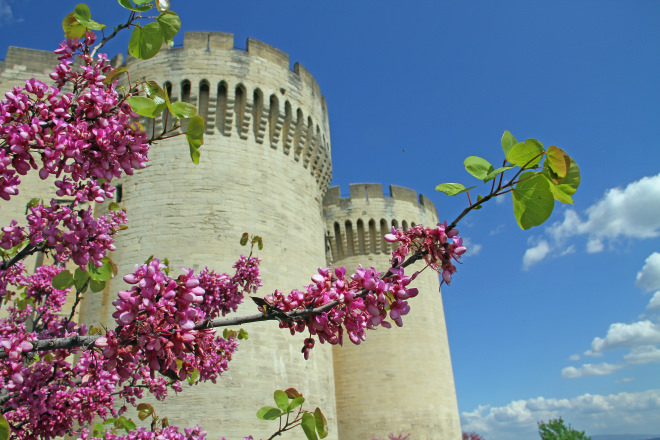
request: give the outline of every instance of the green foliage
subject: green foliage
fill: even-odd
[[[304,433],[308,440],[316,440],[325,438],[328,434],[327,420],[320,409],[316,408],[313,412],[303,409],[302,405],[306,399],[294,388],[290,388],[285,391],[277,390],[274,393],[274,399],[276,406],[265,406],[259,409],[256,414],[259,419],[268,421],[280,419],[280,428],[272,437],[276,436],[297,426],[301,426]]]
[[[223,331],[223,339],[227,339],[231,337],[235,338],[239,340],[245,340],[249,339],[249,335],[247,331],[242,328],[241,327],[238,331],[225,328]]]
[[[205,125],[204,119],[200,116],[196,115],[189,120],[186,132],[186,136],[189,146],[191,158],[194,164],[199,164],[200,153],[199,149],[203,143],[203,137]]]
[[[570,426],[570,423],[567,427],[561,417],[558,419],[553,419],[548,421],[547,423],[543,422],[538,422],[539,435],[542,440],[590,440],[590,437],[586,435],[584,431],[577,431]]]
[[[467,192],[472,189],[477,188],[474,186],[467,188],[463,185],[458,183],[442,183],[444,184],[437,185],[435,189],[446,194],[450,196],[454,196],[463,193]]]
[[[0,415],[0,440],[8,440],[10,436],[10,429],[9,424],[5,417],[1,414]]]
[[[126,433],[136,429],[135,423],[130,419],[124,416],[117,417],[109,418],[102,422],[94,424],[92,428],[91,437],[103,438],[105,439],[108,432],[116,434],[120,431],[124,431]]]
[[[512,192],[514,216],[519,226],[525,230],[544,223],[552,214],[556,201],[567,204],[573,204],[572,198],[580,184],[580,172],[576,163],[563,149],[551,145],[546,150],[542,143],[535,139],[529,139],[519,143],[509,131],[505,131],[501,140],[502,149],[505,156],[501,167],[495,169],[488,160],[475,156],[468,156],[464,162],[466,170],[469,174],[485,183],[495,179],[491,185],[490,191],[486,196],[479,195],[473,204],[469,191],[475,187],[466,188],[462,183],[444,183],[436,186],[436,190],[451,196],[466,193],[469,201],[469,207],[460,215],[459,219],[472,209],[480,209],[485,202],[491,198]],[[519,168],[506,183],[504,179],[504,173]]]
[[[73,276],[69,270],[63,270],[55,276],[52,280],[52,286],[57,289],[62,290],[70,287],[74,285],[74,280]]]
[[[128,52],[134,57],[140,59],[148,59],[154,57],[160,50],[163,39],[163,33],[160,25],[156,22],[152,22],[143,26],[137,25],[133,30],[128,45]]]

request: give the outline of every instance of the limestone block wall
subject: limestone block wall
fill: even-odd
[[[316,81],[300,64],[291,71],[287,55],[263,43],[248,39],[246,51],[234,49],[232,34],[196,32],[186,33],[183,48],[165,49],[150,61],[126,60],[132,78],[144,77],[162,84],[174,101],[186,101],[197,105],[208,123],[199,166],[192,164],[184,136],[153,145],[147,168],[121,180],[121,206],[127,210],[130,228],[120,234],[113,258],[123,275],[151,256],[168,259],[175,274],[180,266],[231,272],[231,265],[239,255],[250,251],[238,244],[243,231],[262,236],[265,248],[257,254],[263,258],[261,295],[307,285],[318,266],[325,266],[324,227],[321,202],[331,177],[330,144],[326,106]],[[260,407],[272,403],[273,390],[295,387],[307,397],[310,407],[320,406],[329,419],[331,440],[337,438],[331,347],[320,347],[307,362],[301,354],[302,338],[293,338],[274,322],[245,326],[250,338],[242,343],[227,372],[217,383],[188,389],[157,407],[158,413],[168,417],[172,424],[189,426],[199,423],[209,432],[209,439],[222,435],[232,440],[251,433],[257,438],[269,438],[277,424],[260,421],[254,416]],[[88,296],[81,312],[87,322],[109,322],[114,309],[111,303],[117,290],[127,287],[120,279],[111,283],[102,295]],[[256,306],[248,299],[238,313],[256,313]],[[164,118],[156,122],[156,130],[163,130]],[[282,438],[300,438],[296,431]]]
[[[348,342],[342,347],[336,347],[333,353],[339,437],[348,440],[356,439],[385,438],[389,432],[411,432],[414,439],[460,440],[461,436],[459,417],[442,301],[437,273],[426,269],[414,282],[421,294],[409,301],[411,312],[403,318],[404,327],[382,328],[368,332],[366,341],[356,346]],[[323,206],[328,242],[329,258],[334,266],[346,266],[350,272],[360,264],[384,270],[388,269],[393,245],[382,238],[393,226],[407,228],[416,224],[433,225],[438,222],[437,212],[430,200],[423,196],[418,197],[414,190],[390,185],[390,196],[384,196],[381,184],[350,184],[350,197],[342,198],[339,187],[333,187],[326,193]],[[420,263],[407,269],[411,273],[420,269]]]

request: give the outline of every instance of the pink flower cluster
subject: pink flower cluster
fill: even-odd
[[[456,268],[453,263],[466,251],[456,229],[446,231],[446,224],[438,224],[434,229],[418,225],[406,230],[393,228],[392,233],[385,236],[387,241],[400,243],[391,260],[392,267],[384,274],[373,268],[367,269],[361,266],[348,278],[345,267],[320,269],[312,278],[313,284],[308,285],[303,291],[295,290],[286,295],[279,291],[265,297],[268,306],[261,310],[279,318],[281,328],[288,328],[292,334],[308,331],[310,335],[304,342],[302,351],[306,359],[314,345],[313,335],[322,343],[342,344],[345,332],[352,343],[357,344],[366,339],[366,330],[380,326],[389,328],[388,316],[398,327],[403,325],[402,319],[410,310],[407,300],[418,295],[417,289],[407,287],[417,274],[410,277],[405,275],[402,263],[411,252],[420,254],[431,268],[442,273],[443,282],[449,283]],[[319,314],[313,314],[305,319],[291,319],[283,313],[317,308],[332,302],[337,302],[336,306]]]
[[[206,440],[206,432],[202,430],[199,426],[192,428],[185,428],[184,432],[180,432],[178,427],[174,426],[167,427],[151,431],[141,427],[124,435],[121,435],[110,432],[105,434],[104,438],[107,440]],[[94,437],[90,435],[89,429],[84,429],[80,436],[80,440],[102,439],[99,437]],[[252,436],[242,438],[242,440],[254,440]],[[219,440],[226,440],[224,437]]]
[[[417,289],[407,287],[412,279],[404,274],[403,268],[392,269],[385,275],[373,268],[366,269],[361,266],[352,276],[347,277],[345,267],[320,269],[312,278],[313,284],[308,285],[304,291],[295,290],[286,296],[278,291],[264,298],[272,309],[282,313],[319,307],[337,300],[338,305],[323,313],[315,314],[304,320],[295,321],[287,319],[280,319],[280,327],[289,329],[291,334],[308,331],[311,336],[305,340],[303,351],[306,360],[315,341],[310,337],[316,335],[321,343],[343,344],[344,331],[355,345],[366,339],[366,330],[381,326],[388,328],[392,325],[386,320],[388,316],[398,326],[402,326],[402,317],[410,311],[406,300],[417,295]]]
[[[228,368],[228,362],[239,344],[232,338],[226,340],[216,336],[213,328],[198,328],[198,324],[234,309],[242,300],[245,292],[254,290],[260,283],[257,258],[241,256],[234,266],[236,274],[232,277],[205,269],[197,277],[190,269],[174,279],[164,273],[165,266],[156,259],[142,266],[136,266],[135,273],[124,276],[126,282],[135,286],[130,290],[119,292],[118,297],[113,303],[117,310],[113,315],[119,325],[117,332],[112,331],[96,341],[106,359],[106,369],[115,370],[122,376],[129,376],[136,365],[147,365],[153,378],[156,371],[179,380],[185,379],[197,371],[201,380],[215,381],[218,375]]]
[[[229,313],[237,310],[238,305],[242,303],[244,298],[244,293],[256,293],[258,287],[262,285],[259,273],[258,266],[261,260],[256,257],[246,257],[241,255],[239,259],[232,267],[237,270],[233,277],[223,273],[217,273],[206,268],[201,271],[197,277],[201,287],[205,292],[203,296],[203,301],[199,304],[199,308],[205,313],[207,319],[212,319],[220,314],[224,316]]]
[[[102,260],[108,251],[115,251],[113,236],[118,232],[121,226],[127,222],[126,214],[122,211],[113,211],[97,219],[93,216],[91,206],[87,209],[74,210],[69,207],[60,205],[52,200],[50,206],[39,205],[29,208],[27,231],[24,227],[18,226],[15,220],[10,225],[2,228],[3,235],[0,239],[0,246],[5,249],[10,249],[27,240],[31,246],[43,245],[43,250],[51,250],[56,261],[65,262],[70,258],[83,269],[90,261],[97,266],[102,266]]]
[[[402,263],[409,253],[423,252],[425,261],[434,270],[442,273],[442,282],[449,284],[456,269],[453,262],[458,260],[466,251],[462,238],[458,237],[458,229],[447,230],[447,224],[445,220],[444,224],[438,224],[435,228],[431,228],[418,225],[406,230],[393,228],[391,233],[384,236],[386,241],[400,243],[393,253],[392,265],[396,266]]]
[[[51,75],[58,87],[53,87],[34,79],[27,80],[25,88],[15,87],[0,102],[0,197],[6,200],[18,193],[19,175],[25,175],[31,169],[38,169],[41,178],[66,175],[56,182],[58,196],[72,196],[78,201],[84,200],[101,202],[113,195],[110,181],[124,172],[131,175],[134,169],[144,168],[147,160],[148,142],[146,134],[134,120],[137,116],[125,100],[118,95],[114,84],[104,84],[105,75],[111,68],[103,54],[94,59],[89,52],[95,38],[94,33],[88,33],[84,41],[68,40],[60,45],[58,51],[60,63]],[[80,69],[72,69],[72,61],[75,55],[82,63]],[[61,92],[64,86],[72,88],[73,92]]]

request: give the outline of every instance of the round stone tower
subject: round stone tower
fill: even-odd
[[[442,301],[437,273],[427,269],[414,281],[421,294],[409,301],[411,310],[403,320],[403,328],[381,328],[367,333],[366,341],[356,346],[350,343],[334,349],[334,370],[339,436],[341,440],[385,438],[389,432],[410,432],[414,439],[460,440],[461,436],[459,417]],[[350,272],[360,264],[386,270],[394,246],[383,239],[393,226],[407,228],[416,224],[435,225],[438,221],[436,209],[430,200],[410,189],[390,185],[390,197],[384,196],[381,184],[350,184],[350,198],[341,198],[339,186],[330,188],[324,197],[323,208],[326,225],[328,257],[333,266],[346,266]],[[420,263],[407,269],[407,273],[411,274],[423,267]]]
[[[261,295],[302,287],[326,260],[321,202],[331,178],[330,139],[326,104],[316,80],[298,63],[291,71],[288,54],[261,42],[248,38],[246,50],[234,49],[233,34],[210,32],[186,32],[183,48],[165,49],[149,61],[129,58],[126,63],[132,79],[145,78],[161,84],[173,100],[194,103],[207,122],[200,165],[192,164],[185,139],[182,135],[154,145],[146,168],[120,180],[118,196],[129,217],[129,229],[119,234],[113,259],[122,275],[133,271],[135,263],[142,263],[151,256],[168,259],[175,275],[181,266],[230,272],[239,254],[250,252],[238,243],[244,231],[263,237],[264,249],[257,254],[263,259]],[[200,423],[212,439],[222,435],[234,440],[248,434],[265,439],[277,429],[276,423],[257,420],[256,410],[272,403],[273,390],[295,387],[307,398],[306,407],[319,406],[327,416],[332,440],[337,438],[332,355],[331,347],[320,346],[308,362],[301,355],[302,340],[278,328],[277,321],[245,326],[249,334],[230,363],[230,369],[214,384],[191,387],[156,408],[159,415],[168,416],[171,424],[190,426]],[[111,304],[118,290],[126,287],[121,279],[108,285],[103,295],[88,295],[81,313],[85,322],[110,322],[114,308]],[[256,307],[248,298],[238,313],[256,313]],[[157,133],[166,122],[164,117],[156,122]],[[299,438],[299,431],[283,438]]]

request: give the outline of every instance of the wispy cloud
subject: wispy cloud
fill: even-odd
[[[21,18],[17,18],[14,14],[14,12],[11,4],[13,0],[0,0],[0,26],[15,23],[19,23],[24,20]]]
[[[612,323],[604,336],[593,338],[589,349],[584,352],[584,356],[601,357],[608,351],[622,349],[627,351],[616,364],[604,363],[596,364],[586,363],[579,367],[570,366],[562,369],[562,377],[573,379],[589,376],[597,376],[611,374],[621,369],[637,364],[660,363],[660,316],[656,313],[660,311],[660,290],[657,290],[646,307],[646,313],[636,321],[629,323],[620,322]],[[660,254],[654,253],[647,258],[643,267],[638,273],[636,279],[636,284],[640,287],[650,290],[660,289]],[[570,360],[576,361],[580,358],[571,356]]]
[[[583,377],[596,376],[608,375],[624,367],[622,365],[610,364],[605,362],[598,364],[593,364],[587,363],[578,368],[574,367],[567,367],[562,370],[562,377],[574,379]]]
[[[527,268],[541,261],[549,255],[562,255],[568,239],[577,236],[583,236],[587,239],[586,252],[595,253],[605,250],[606,246],[622,238],[648,239],[660,236],[660,175],[643,178],[629,184],[624,188],[614,188],[607,190],[601,199],[586,209],[582,218],[573,208],[565,211],[563,220],[555,223],[545,229],[545,239],[539,239],[528,249],[523,258],[523,267]]]
[[[660,288],[660,253],[655,252],[646,259],[644,267],[637,273],[636,282],[637,286],[648,291],[659,290]]]
[[[550,244],[545,240],[540,240],[536,245],[532,247],[527,249],[523,257],[523,268],[526,270],[533,265],[543,260],[550,253],[551,249]]]
[[[660,390],[649,390],[637,393],[623,393],[607,395],[596,395],[588,394],[568,399],[537,398],[514,401],[501,407],[480,406],[474,411],[461,413],[461,422],[463,431],[476,431],[490,440],[514,440],[530,438],[536,438],[537,422],[561,416],[579,430],[585,430],[588,435],[608,433],[641,432],[655,432],[660,421]]]

